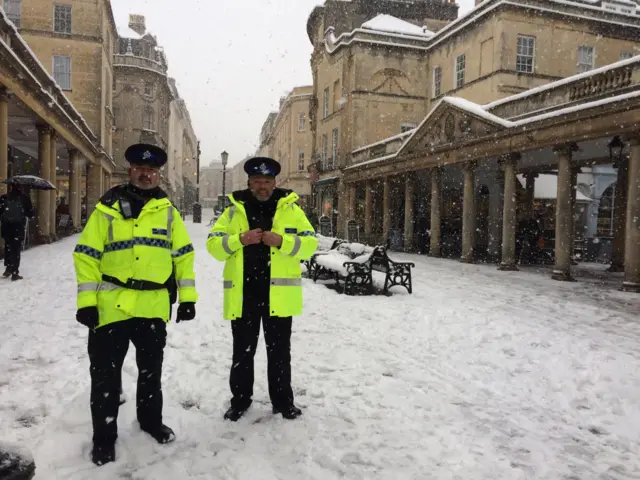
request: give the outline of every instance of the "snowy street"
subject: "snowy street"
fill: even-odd
[[[208,226],[188,223],[196,251],[197,284],[200,297],[195,321],[169,325],[163,377],[165,423],[175,429],[177,441],[163,447],[139,430],[135,418],[135,349],[131,345],[122,374],[128,402],[120,409],[116,463],[97,468],[90,461],[89,365],[86,350],[87,330],[75,321],[76,285],[71,254],[78,236],[23,252],[22,282],[0,281],[0,441],[16,443],[31,450],[36,460],[36,480],[177,479],[309,480],[350,479],[485,479],[604,480],[640,478],[640,296],[581,283],[556,282],[536,272],[499,272],[495,266],[475,265],[390,252],[390,258],[415,261],[413,296],[397,286],[392,297],[347,297],[305,279],[305,314],[295,319],[292,343],[293,388],[304,416],[293,422],[271,414],[266,381],[266,356],[262,336],[258,347],[254,404],[245,417],[235,424],[221,419],[229,399],[228,376],[231,359],[231,328],[222,318],[222,266],[204,250]]]

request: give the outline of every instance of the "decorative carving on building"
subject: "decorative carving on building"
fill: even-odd
[[[371,78],[372,92],[411,95],[408,91],[410,88],[410,82],[406,74],[399,70],[391,68],[385,68],[375,73]]]

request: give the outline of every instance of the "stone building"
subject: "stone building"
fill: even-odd
[[[277,179],[277,187],[294,190],[301,197],[299,202],[304,208],[308,205],[311,192],[308,168],[311,162],[312,146],[312,136],[309,115],[310,101],[312,97],[313,87],[309,86],[296,87],[286,96],[281,98],[278,113],[271,112],[262,128],[259,155],[273,157],[281,163],[282,170]]]
[[[169,129],[171,104],[174,99],[167,74],[167,62],[163,50],[158,44],[157,39],[146,30],[145,17],[141,15],[130,15],[128,28],[121,30],[114,57],[115,77],[115,86],[113,97],[115,118],[114,155],[118,166],[114,180],[115,184],[125,182],[128,165],[124,157],[124,152],[129,145],[140,142],[153,144],[169,151]],[[170,182],[169,173],[173,171],[173,164],[168,164],[163,168],[161,185],[169,195],[172,200],[176,201],[176,191],[180,186]]]
[[[223,195],[223,175],[225,185],[224,194],[227,195],[232,192],[232,172],[228,166],[225,170],[221,161],[213,161],[207,166],[201,167],[200,174],[200,202],[204,208],[213,208],[218,206],[219,196]]]
[[[167,172],[168,180],[174,194],[174,202],[179,209],[189,211],[196,200],[197,164],[197,147],[198,141],[194,131],[189,112],[185,102],[180,96],[174,79],[169,77],[169,84],[172,94],[172,100],[170,105],[168,153],[169,158]]]
[[[13,0],[5,2],[6,11],[0,22],[6,52],[0,65],[2,72],[0,79],[5,93],[0,105],[0,125],[8,125],[8,131],[3,135],[0,126],[0,180],[9,175],[29,173],[47,178],[58,187],[58,191],[32,193],[39,217],[30,230],[33,241],[50,241],[58,237],[60,224],[56,215],[57,197],[65,197],[73,227],[79,228],[86,213],[91,211],[109,183],[114,167],[112,156],[112,123],[111,91],[113,74],[112,51],[116,33],[110,2],[106,0],[87,2],[72,0],[60,4],[42,0]]]
[[[523,0],[515,2],[494,0],[480,5],[463,17],[447,24],[438,30],[428,28],[429,20],[416,24],[390,16],[383,2],[358,27],[355,14],[347,24],[335,29],[337,7],[332,1],[316,8],[309,18],[307,29],[314,48],[311,61],[314,83],[311,117],[314,134],[314,161],[312,166],[314,203],[319,213],[333,214],[334,229],[343,233],[346,222],[338,220],[339,198],[344,198],[342,170],[350,164],[352,152],[386,138],[409,133],[444,96],[458,96],[475,102],[486,103],[633,55],[636,45],[638,17],[605,11],[601,8],[576,6],[560,1]],[[412,4],[434,9],[427,17],[450,21],[433,2],[416,1]]]

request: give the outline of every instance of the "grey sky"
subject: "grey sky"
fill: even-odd
[[[240,161],[245,155],[254,153],[260,128],[269,111],[277,109],[279,98],[295,86],[311,84],[310,56],[312,49],[306,33],[306,20],[313,7],[324,0],[180,0],[111,0],[117,25],[127,24],[129,12],[146,16],[147,30],[156,36],[167,54],[170,75],[176,78],[180,94],[186,101],[196,133],[201,142],[201,164],[206,165],[224,150],[228,150],[230,165]],[[459,0],[461,14],[472,8],[474,0]]]

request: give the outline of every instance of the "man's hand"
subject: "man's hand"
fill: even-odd
[[[94,306],[90,307],[85,307],[78,310],[76,314],[76,320],[80,323],[88,328],[96,328],[99,323],[99,315],[98,308]]]
[[[177,313],[176,323],[180,323],[180,321],[187,321],[195,319],[195,303],[191,302],[185,302],[180,304],[178,308]]]
[[[257,244],[261,243],[263,233],[262,229],[258,228],[258,229],[251,230],[240,235],[240,241],[244,246]]]
[[[266,231],[262,233],[262,243],[268,246],[273,247],[280,247],[282,244],[282,237],[278,234],[270,231]]]

